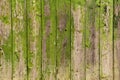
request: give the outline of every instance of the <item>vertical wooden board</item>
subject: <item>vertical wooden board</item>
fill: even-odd
[[[86,52],[86,80],[99,80],[99,26],[98,22],[99,24],[99,20],[98,7],[95,5],[100,1],[96,0],[87,0],[86,3],[86,34],[85,32],[86,36],[85,44]]]
[[[85,38],[84,40],[85,36],[84,38],[85,26],[85,0],[72,0],[72,5],[71,9],[72,7],[71,11],[72,9],[72,14],[71,19],[72,17],[71,21],[72,21],[71,31],[72,35],[71,34],[72,43],[71,41],[72,47],[71,59],[72,73],[72,80],[84,80],[86,76],[85,75],[85,46],[84,48]]]
[[[40,33],[40,26],[41,28],[40,23],[41,25],[40,20],[41,16],[40,15],[40,1],[38,0],[28,0],[28,4],[27,2],[28,8],[27,6],[28,14],[28,25],[29,29],[28,34],[28,41],[29,39],[28,45],[29,43],[28,50],[29,50],[28,53],[28,79],[31,80],[39,80],[41,77],[41,70],[40,63],[41,65],[41,61],[40,57],[41,59],[41,54],[40,52],[41,48],[41,44],[40,42],[41,38],[39,38],[41,34]]]
[[[113,53],[112,49],[113,51],[112,46],[113,46],[112,43],[112,35],[113,31],[112,33],[113,29],[112,26],[113,26],[112,21],[113,23],[113,16],[112,18],[113,14],[113,1],[111,0],[101,0],[101,13],[100,17],[101,15],[100,23],[101,27],[100,25],[100,57],[101,62],[100,66],[101,64],[100,72],[101,70],[100,75],[101,80],[113,80]]]
[[[57,52],[57,71],[56,69],[57,73],[56,71],[57,80],[70,80],[71,76],[70,77],[71,73],[70,67],[71,63],[70,65],[71,59],[70,61],[71,57],[71,53],[70,48],[71,42],[69,41],[71,41],[70,37],[71,39],[70,34],[70,28],[71,30],[70,26],[71,28],[70,22],[70,18],[71,20],[70,15],[70,10],[71,12],[70,5],[70,0],[63,0],[65,1],[61,0],[57,0],[57,4],[56,2],[57,8],[57,50],[56,48]]]
[[[119,80],[120,78],[120,0],[114,0],[114,11],[113,9],[114,13],[113,16],[114,14],[113,18],[114,17],[113,23],[114,33],[113,40],[114,38],[114,80]]]
[[[42,25],[43,23],[42,28],[42,32],[43,30],[42,37],[42,79],[45,80],[49,79],[49,67],[48,69],[49,65],[48,67],[49,61],[48,63],[49,59],[49,55],[48,57],[50,47],[49,42],[50,44],[50,37],[49,39],[50,35],[50,7],[49,2],[51,1],[47,0],[43,0],[43,3],[42,12],[43,10],[42,15],[43,19],[42,20]]]
[[[56,0],[42,0],[42,79],[45,80],[55,80],[56,74],[56,43],[57,45],[56,40],[56,12],[57,14],[56,10],[56,6],[55,8],[56,4]]]
[[[12,32],[11,17],[11,4],[9,0],[0,0],[0,80],[12,80],[12,44],[11,46],[12,42],[12,34],[11,30]]]
[[[55,52],[55,47],[54,47],[55,45],[53,41],[55,41],[55,32],[54,28],[55,30],[55,25],[53,24],[56,24],[51,22],[55,19],[54,18],[55,14],[53,17],[53,13],[54,14],[52,9],[53,7],[52,5],[56,4],[54,3],[55,4],[51,3],[53,1],[51,0],[42,0],[42,79],[45,80],[54,80],[55,78],[54,74],[55,75],[54,71],[55,65],[54,61],[55,62],[54,56]]]
[[[12,13],[13,29],[13,42],[12,40],[13,44],[13,79],[16,80],[22,80],[26,79],[27,75],[26,64],[26,30],[24,22],[25,22],[24,15],[24,1],[22,0],[12,0]]]
[[[50,0],[50,23],[51,21],[50,30],[50,42],[49,46],[50,44],[49,58],[49,64],[50,68],[49,66],[50,71],[49,78],[50,76],[49,80],[56,80],[56,60],[57,50],[56,52],[57,46],[57,36],[56,38],[57,34],[57,24],[56,17],[57,19],[56,5],[56,0]]]

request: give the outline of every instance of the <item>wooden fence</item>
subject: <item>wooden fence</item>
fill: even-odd
[[[120,0],[0,0],[0,80],[120,80]]]

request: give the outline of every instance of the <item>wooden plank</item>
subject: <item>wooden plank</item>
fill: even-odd
[[[112,25],[113,27],[112,21],[113,23],[113,16],[112,18],[113,12],[113,1],[111,0],[104,0],[106,1],[101,0],[101,13],[100,17],[101,15],[100,24],[101,24],[100,29],[100,51],[101,69],[100,68],[101,73],[100,76],[101,80],[107,80],[105,79],[112,80],[113,80],[113,56],[112,45],[113,47],[112,42],[112,35],[113,37],[112,32],[113,34],[112,30],[113,31]]]
[[[12,31],[11,33],[12,29],[12,26],[11,21],[12,23],[11,18],[12,20],[11,11],[11,4],[9,0],[1,0],[0,3],[0,79],[3,80],[12,80],[13,76],[12,75],[12,51],[13,47],[12,46],[12,41],[13,43],[12,39],[13,35],[12,37]]]
[[[98,25],[99,21],[99,14],[98,7],[96,7],[97,1],[95,0],[87,0],[86,3],[86,8],[87,6],[86,11],[86,31],[85,35],[86,33],[86,38],[85,43],[86,41],[85,47],[86,45],[85,49],[86,47],[86,80],[99,80],[99,23]]]
[[[55,14],[56,16],[55,7],[55,0],[42,0],[42,76],[43,74],[42,79],[45,80],[55,80],[55,76],[56,62],[55,53],[56,55],[56,18]]]
[[[40,26],[41,28],[40,24],[41,26],[40,20],[41,16],[40,15],[40,8],[41,10],[40,5],[40,1],[38,0],[28,0],[27,5],[28,5],[27,9],[28,13],[28,28],[29,26],[28,35],[28,41],[29,39],[28,45],[29,43],[28,50],[29,50],[28,53],[28,79],[31,80],[39,80],[41,77],[41,72],[40,74],[41,70],[41,64],[40,66],[41,62],[41,58],[40,60],[41,56],[41,52],[40,54],[41,48],[41,44],[40,42],[41,38],[39,38],[41,34],[40,33]]]
[[[49,42],[50,44],[50,37],[49,39],[50,35],[50,23],[51,25],[50,20],[50,6],[49,2],[51,1],[47,0],[42,0],[43,3],[42,12],[43,10],[42,14],[43,18],[42,19],[42,25],[43,23],[42,28],[42,32],[43,30],[42,35],[42,79],[45,80],[49,79],[49,70],[48,66],[49,62],[48,54],[49,54],[50,47]]]
[[[16,80],[21,80],[26,79],[27,75],[27,74],[26,65],[27,67],[26,60],[26,46],[25,48],[26,44],[26,29],[24,21],[25,21],[24,10],[24,1],[16,0],[12,0],[12,4],[13,20],[13,43],[14,47],[13,52],[14,52],[13,57],[13,79]]]
[[[57,8],[57,54],[56,52],[57,56],[57,70],[56,74],[57,76],[57,80],[70,80],[70,74],[71,76],[70,70],[71,72],[70,67],[71,52],[70,50],[71,46],[70,48],[71,42],[71,40],[70,37],[71,39],[70,35],[71,37],[70,33],[71,29],[70,31],[71,27],[70,29],[71,25],[70,27],[70,18],[71,20],[70,15],[70,10],[71,12],[70,6],[70,2],[66,0],[62,1],[64,0],[57,0],[57,4],[56,2]]]
[[[56,0],[50,0],[50,23],[51,21],[50,30],[50,45],[49,43],[50,47],[49,58],[49,64],[50,68],[49,66],[50,70],[50,73],[49,78],[50,76],[49,80],[56,80],[56,60],[57,50],[56,52],[57,46],[57,19],[56,21],[57,17],[56,6]]]
[[[114,15],[113,13],[114,17],[113,15],[114,19],[113,22],[113,26],[114,32],[113,30],[114,33],[114,37],[113,35],[114,41],[114,80],[119,80],[120,78],[120,53],[119,55],[120,51],[120,13],[119,15],[120,9],[120,1],[118,0],[114,0]]]
[[[71,30],[72,35],[71,36],[72,40],[71,45],[72,43],[72,49],[71,47],[72,51],[71,58],[72,64],[71,62],[72,68],[72,80],[84,80],[86,76],[85,73],[85,45],[84,47],[85,41],[85,35],[84,37],[85,29],[85,0],[81,1],[82,0],[75,1],[77,0],[72,0],[72,27],[71,25],[72,29],[71,27],[72,32]]]

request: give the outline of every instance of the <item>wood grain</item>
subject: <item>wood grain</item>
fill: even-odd
[[[12,60],[13,56],[13,33],[10,31],[14,31],[11,29],[13,28],[11,18],[12,20],[11,9],[11,2],[8,0],[0,0],[0,79],[3,80],[9,80],[7,79],[12,80],[13,78],[13,64],[12,66],[13,60],[12,62],[13,58]]]
[[[0,80],[120,80],[120,63],[119,56],[120,58],[119,52],[120,42],[119,38],[120,32],[119,28],[120,24],[119,14],[120,10],[120,0],[0,0]]]
[[[101,22],[100,20],[101,25],[100,32],[100,52],[101,62],[100,60],[101,64],[101,75],[100,73],[101,80],[107,80],[105,79],[112,80],[113,80],[113,51],[112,46],[113,46],[112,42],[112,38],[113,28],[112,29],[113,23],[112,24],[113,18],[112,16],[114,14],[112,13],[113,11],[113,2],[108,0],[104,1],[101,1],[101,20],[100,18]]]

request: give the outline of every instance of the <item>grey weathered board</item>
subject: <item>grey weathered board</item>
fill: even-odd
[[[0,80],[119,80],[120,78],[120,0],[0,0]]]

